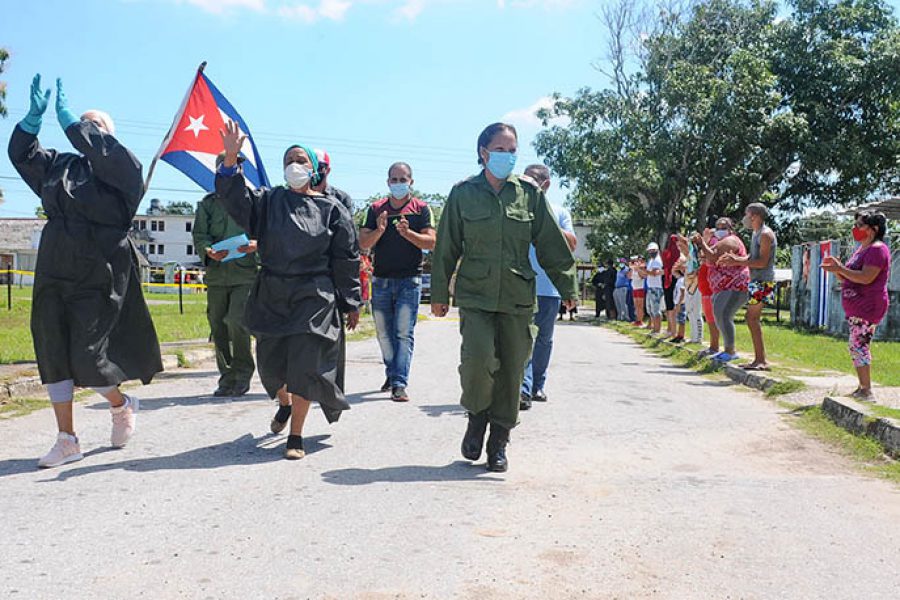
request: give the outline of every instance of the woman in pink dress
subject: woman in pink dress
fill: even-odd
[[[853,231],[853,237],[860,245],[844,266],[835,256],[825,257],[822,266],[824,270],[835,274],[842,282],[841,290],[842,304],[849,326],[849,350],[858,375],[859,387],[851,394],[855,399],[873,401],[870,367],[872,360],[870,345],[877,326],[887,313],[889,302],[887,283],[890,277],[891,257],[890,250],[883,241],[886,230],[886,217],[880,212],[868,212],[856,213],[856,221]]]
[[[693,241],[698,244],[710,265],[708,276],[712,293],[713,310],[716,324],[724,343],[724,351],[713,356],[714,361],[729,362],[737,358],[735,346],[735,331],[734,318],[738,310],[748,302],[749,270],[745,265],[725,266],[718,261],[729,253],[739,256],[746,256],[746,249],[741,239],[735,233],[731,219],[723,217],[717,220],[714,235],[717,241],[713,247],[707,244],[699,233],[693,237]]]

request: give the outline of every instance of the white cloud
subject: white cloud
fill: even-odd
[[[544,108],[548,109],[553,107],[553,98],[546,96],[539,99],[531,105],[527,107],[510,111],[503,115],[502,121],[524,128],[536,128],[541,126],[541,122],[535,113],[540,109]]]
[[[337,21],[343,20],[344,16],[351,6],[352,2],[345,0],[321,0],[318,10],[319,14],[324,18]]]
[[[302,3],[297,3],[290,5],[283,5],[278,8],[278,15],[286,18],[300,20],[307,23],[312,23],[320,19],[339,21],[343,20],[348,10],[352,7],[353,3],[351,0],[320,0],[318,6],[314,8],[308,4]]]
[[[181,0],[181,1],[199,8],[205,11],[215,14],[222,14],[233,9],[249,9],[257,11],[265,11],[265,0]]]
[[[166,0],[164,1],[190,5],[215,15],[226,15],[248,10],[256,12],[309,23],[313,23],[320,20],[343,21],[351,9],[362,4],[385,6],[395,20],[413,22],[430,6],[438,4],[455,5],[467,4],[459,0]],[[535,9],[553,10],[570,7],[584,0],[496,0],[496,10]]]
[[[426,0],[404,0],[402,5],[394,11],[394,16],[400,19],[410,21],[414,21],[424,9],[426,4]]]
[[[278,10],[278,15],[285,18],[299,20],[303,21],[307,23],[312,23],[317,20],[317,14],[315,10],[307,5],[303,4],[298,4],[290,6],[281,6]]]

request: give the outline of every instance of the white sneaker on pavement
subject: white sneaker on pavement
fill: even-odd
[[[38,464],[38,468],[50,468],[77,461],[82,460],[83,457],[77,437],[64,432],[59,432],[56,443],[48,453],[39,459]]]
[[[139,409],[139,399],[134,397],[123,394],[126,402],[122,406],[109,408],[112,420],[111,445],[115,448],[123,448],[127,443],[135,431],[136,415]]]

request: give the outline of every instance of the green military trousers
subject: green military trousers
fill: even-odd
[[[251,346],[251,336],[243,324],[243,315],[251,287],[249,284],[232,286],[209,286],[207,296],[207,314],[216,353],[216,359],[220,377],[218,384],[220,388],[229,390],[248,385],[255,369]]]
[[[512,314],[460,308],[460,331],[462,336],[461,361],[459,369],[462,392],[461,404],[471,413],[478,414],[486,411],[491,422],[511,430],[518,422],[519,396],[525,368],[532,351],[534,335],[532,314]]]

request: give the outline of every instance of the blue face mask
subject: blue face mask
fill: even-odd
[[[489,154],[489,159],[487,163],[486,168],[490,171],[492,175],[498,179],[505,179],[509,177],[515,167],[517,155],[512,152],[499,152],[491,151]]]
[[[393,197],[398,200],[402,199],[409,195],[410,191],[410,183],[392,183],[388,185]]]

